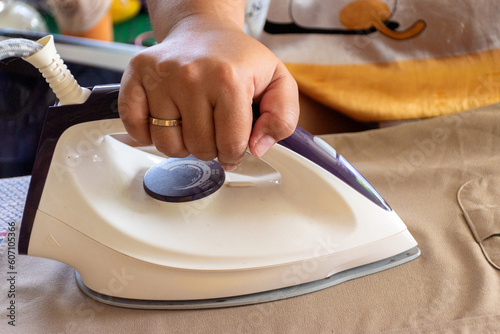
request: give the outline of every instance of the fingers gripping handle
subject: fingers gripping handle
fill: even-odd
[[[298,126],[291,136],[280,141],[278,143],[318,165],[326,170],[349,185],[357,191],[369,199],[384,210],[391,211],[390,207],[383,198],[371,184],[344,158],[340,155],[329,145],[325,141],[318,137],[314,136],[302,128]],[[254,124],[260,115],[259,106],[257,103],[252,106],[253,119]]]
[[[318,165],[326,170],[349,185],[357,191],[385,210],[391,210],[388,204],[369,182],[345,159],[319,137],[316,137],[300,127],[297,127],[294,133],[289,137],[277,143],[291,150]],[[80,105],[57,107],[59,113],[53,113],[59,121],[70,120],[72,124],[64,124],[66,128],[73,124],[91,121],[118,118],[117,101],[120,85],[107,85],[93,87],[92,93],[86,102]],[[120,120],[114,120],[110,122],[105,123],[109,126],[104,126],[97,124],[99,132],[102,136],[120,132],[126,132]],[[252,105],[254,123],[260,115],[259,104]],[[58,114],[65,114],[65,117],[56,116]]]

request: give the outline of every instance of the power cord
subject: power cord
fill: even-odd
[[[48,35],[35,42],[27,39],[16,38],[0,41],[0,60],[12,57],[20,57],[34,66],[41,72],[59,101],[59,105],[78,104],[84,103],[90,94],[90,90],[79,85],[57,52],[52,35]]]
[[[0,60],[12,57],[28,57],[41,50],[43,47],[42,45],[36,42],[30,40],[19,38],[14,38],[12,39],[8,39],[0,42]]]

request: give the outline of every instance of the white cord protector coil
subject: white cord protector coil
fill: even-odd
[[[37,68],[42,74],[59,100],[59,105],[80,104],[85,102],[90,94],[90,90],[79,85],[57,52],[54,43],[53,36],[49,35],[38,40],[37,43],[42,44],[42,49],[31,56],[22,58]]]

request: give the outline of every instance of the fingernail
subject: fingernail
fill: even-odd
[[[266,153],[276,142],[276,140],[272,137],[268,135],[264,135],[255,145],[254,147],[256,154],[257,152],[258,157],[260,157]]]
[[[237,169],[238,166],[236,165],[225,165],[221,167],[227,172],[231,172]]]

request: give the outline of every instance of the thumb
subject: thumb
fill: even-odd
[[[255,123],[253,127],[249,142],[249,148],[251,153],[256,157],[260,157],[268,151],[276,142],[288,137],[293,133],[298,123],[299,111],[299,97],[297,85],[295,81],[284,65],[280,64],[274,74],[273,79],[261,96],[260,101],[260,116]]]

